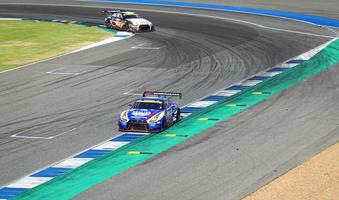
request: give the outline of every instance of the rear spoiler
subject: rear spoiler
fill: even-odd
[[[113,13],[126,12],[126,10],[118,9],[114,9],[116,10],[103,10],[102,13]]]
[[[182,93],[170,92],[153,91],[146,91],[143,93],[143,97],[154,96],[161,96],[165,97],[172,96],[176,96],[180,98],[181,100],[182,96]]]

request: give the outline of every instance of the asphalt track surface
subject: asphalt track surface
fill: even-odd
[[[260,28],[252,25],[226,20],[156,12],[138,11],[157,25],[157,32],[139,34],[129,39],[101,47],[54,59],[0,75],[0,111],[1,115],[0,122],[0,185],[4,184],[71,155],[113,136],[118,133],[115,126],[118,113],[125,108],[136,97],[123,95],[124,92],[139,93],[146,89],[181,91],[185,94],[181,104],[187,103],[303,52],[329,40],[328,38]],[[334,100],[339,98],[337,86],[338,82],[331,74],[338,74],[338,68],[334,67],[284,93],[242,113],[193,139],[166,152],[147,162],[109,180],[80,195],[82,199],[205,199],[215,198],[226,199],[238,198],[267,182],[318,151],[333,141],[338,135],[337,115],[338,105]],[[72,19],[96,22],[101,22],[102,18],[98,8],[44,6],[0,5],[1,17],[38,17]],[[271,27],[282,27],[289,30],[297,30],[324,35],[333,35],[326,30],[301,23],[251,15],[223,13],[195,10],[193,12],[259,22]],[[52,139],[32,139],[14,138],[9,136],[18,134],[30,137],[56,137]],[[52,75],[45,72],[55,71],[70,73],[82,73],[79,75]],[[144,10],[146,6],[132,6]],[[168,8],[158,8],[158,10],[168,10]]]

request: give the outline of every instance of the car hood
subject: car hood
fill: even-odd
[[[151,24],[151,22],[145,19],[141,18],[131,18],[133,19],[128,19],[126,20],[130,22],[134,25],[142,25],[147,24],[147,25]]]
[[[126,111],[129,120],[146,120],[150,118],[156,114],[161,112],[164,110],[147,109],[131,109]]]

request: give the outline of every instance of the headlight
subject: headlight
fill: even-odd
[[[121,112],[121,117],[120,115],[121,120],[125,121],[129,121],[128,120],[127,112],[125,110],[122,114]]]
[[[161,116],[162,113],[159,113],[155,115],[148,120],[149,123],[153,123],[157,121],[162,118],[162,114]]]

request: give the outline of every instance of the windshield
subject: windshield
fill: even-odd
[[[143,102],[136,102],[133,104],[133,108],[138,109],[151,109],[162,110],[162,104],[161,102],[157,103]]]
[[[124,19],[128,19],[137,18],[139,17],[136,15],[124,15]]]

